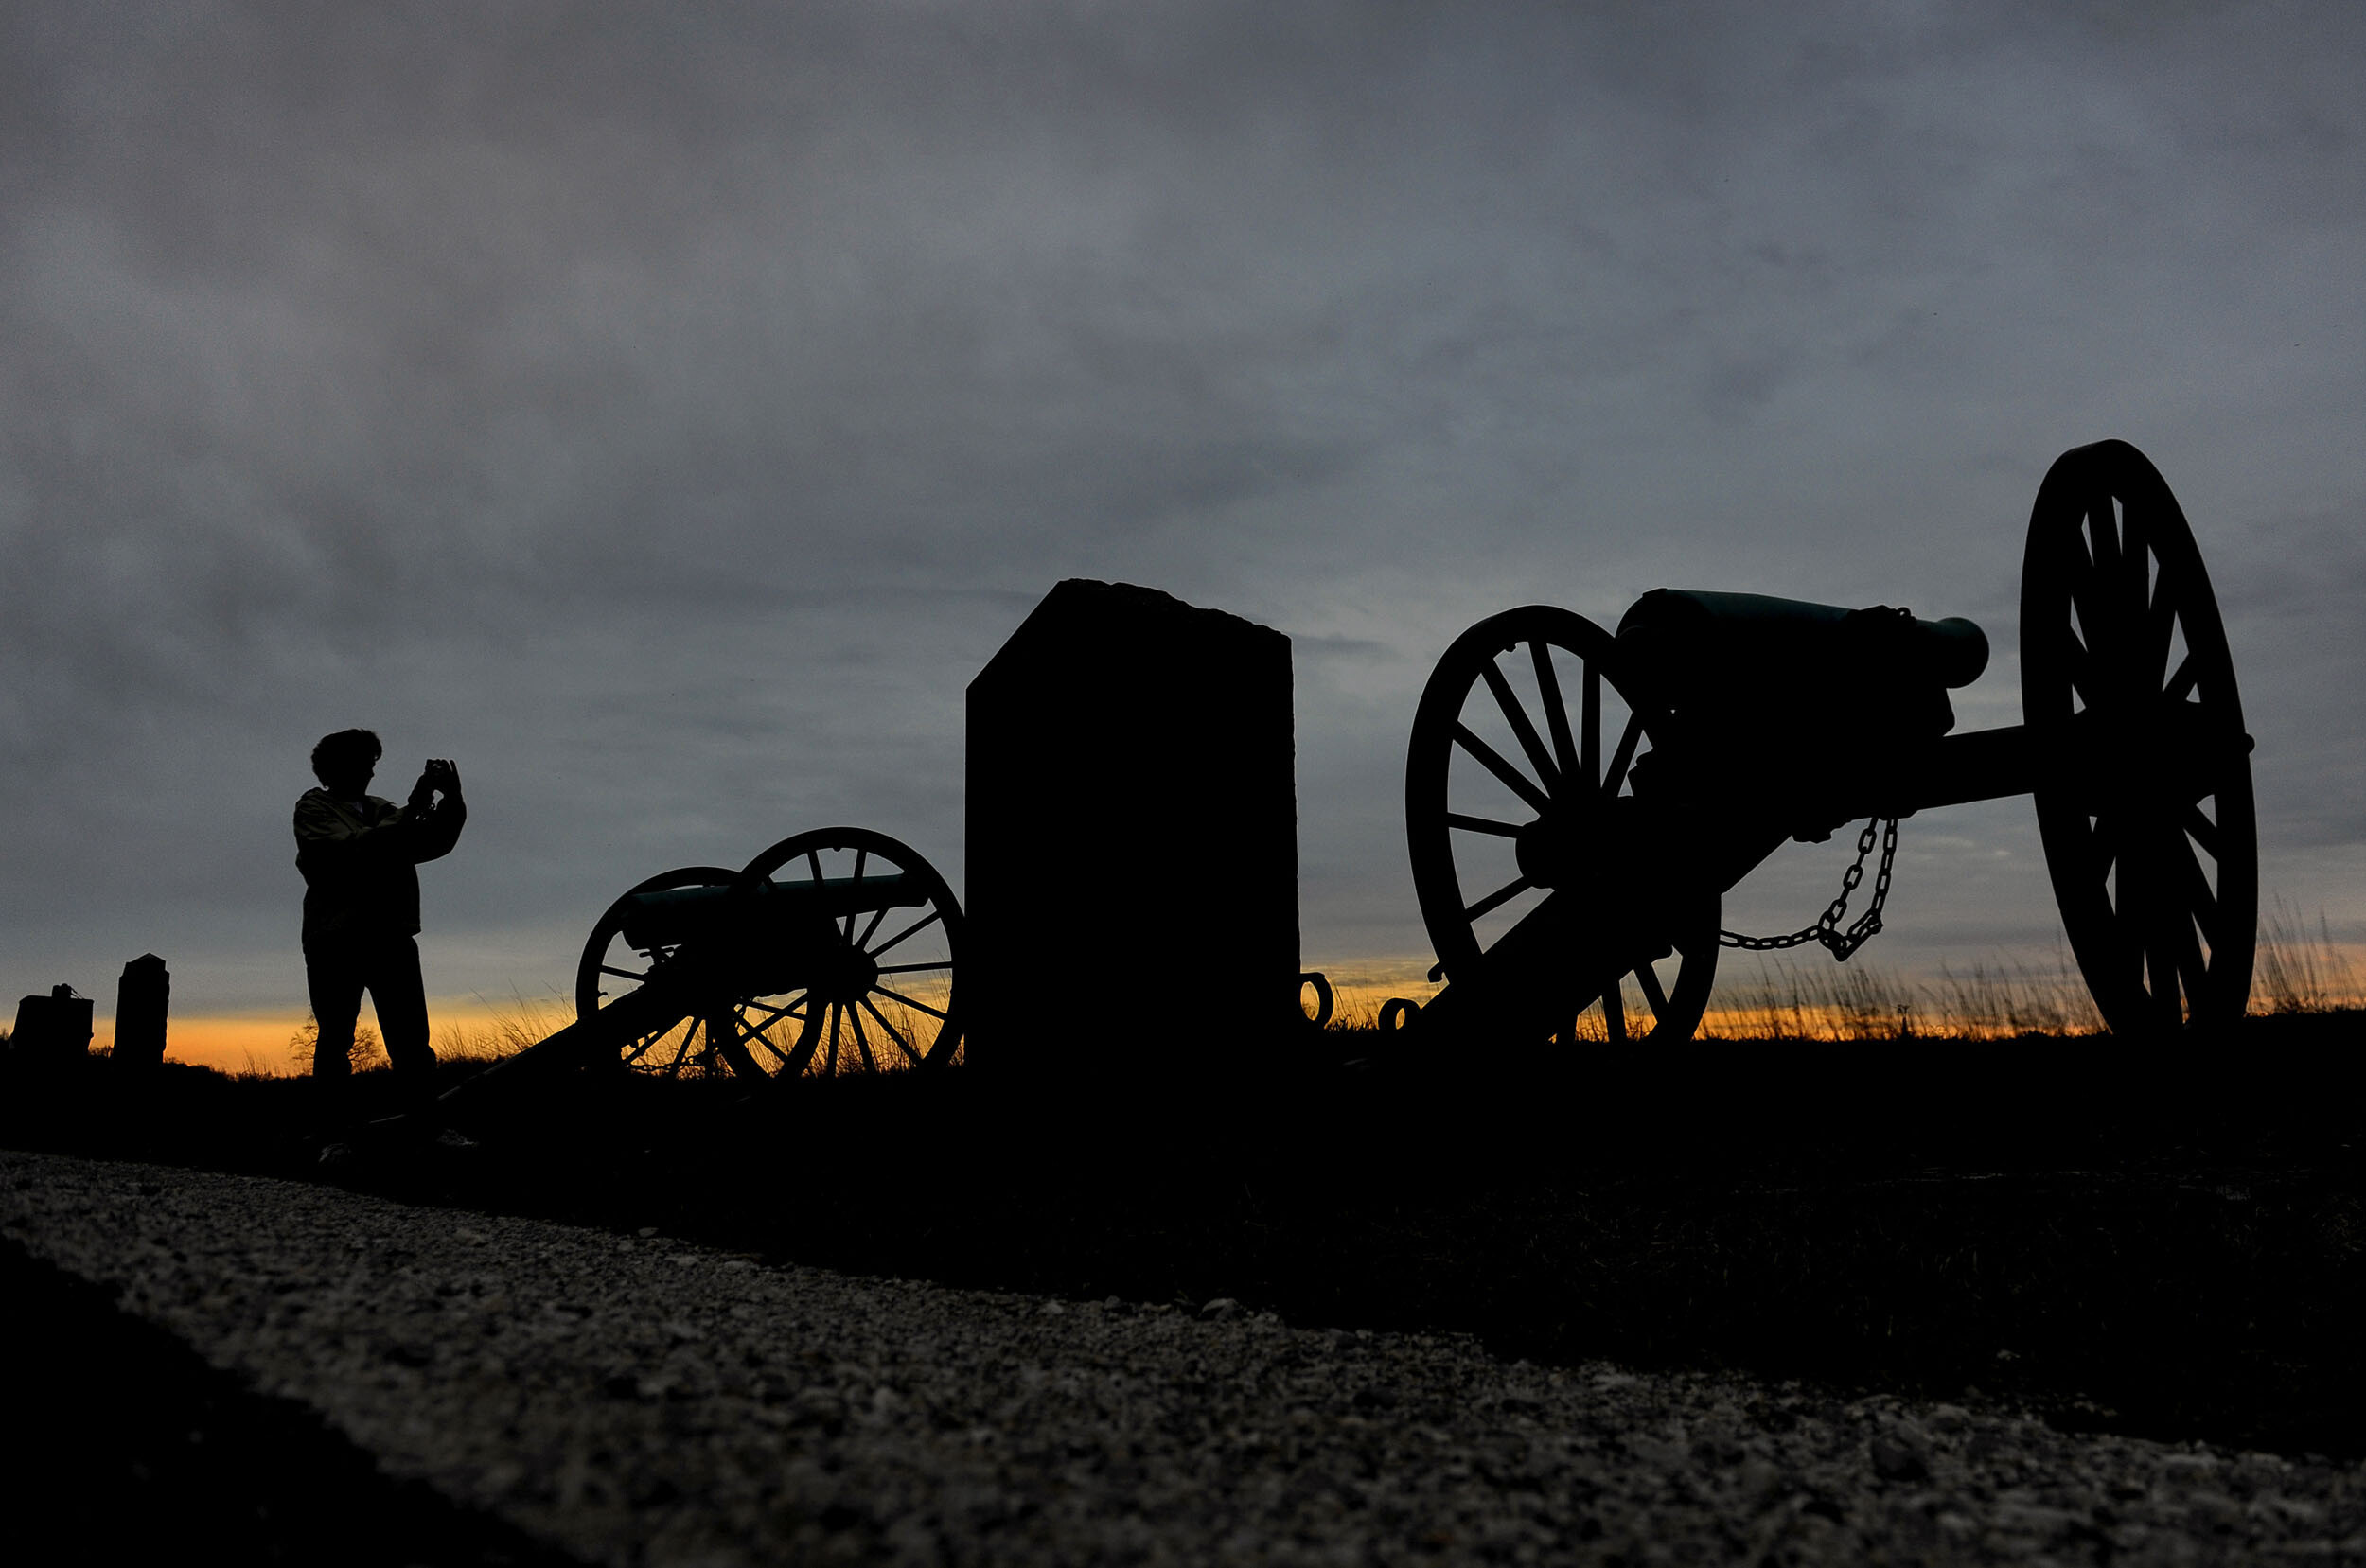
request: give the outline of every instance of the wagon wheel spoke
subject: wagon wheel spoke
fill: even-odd
[[[697,1041],[702,1031],[697,1023],[681,1027],[671,1056],[664,1060],[659,1070],[668,1076],[678,1075],[683,1063],[693,1056],[693,1044]]]
[[[1456,742],[1508,787],[1541,815],[1549,812],[1552,806],[1549,796],[1466,726],[1457,723],[1454,733]]]
[[[2198,925],[2205,920],[2204,906],[2211,904],[2206,887],[2196,888],[2201,877],[2181,835],[2177,835],[2174,847],[2163,845],[2157,852],[2162,876],[2146,904],[2148,951],[2155,966],[2157,987],[2164,985],[2163,1002],[2173,1003],[2181,981],[2186,994],[2198,1000],[2202,993],[2204,966]],[[2206,919],[2215,920],[2215,908],[2209,909]]]
[[[1608,1042],[1614,1046],[1625,1046],[1628,1041],[1622,985],[1619,978],[1614,976],[1604,989],[1600,1001]]]
[[[950,1017],[946,1012],[883,985],[878,985],[872,988],[876,994],[887,996],[902,1005],[943,1020]]]
[[[742,1044],[748,1047],[759,1046],[776,1061],[777,1065],[768,1067],[761,1061],[755,1061],[756,1068],[769,1078],[798,1066],[802,1055],[809,1060],[811,1034],[807,1029],[781,1030],[768,1026],[749,1031]]]
[[[1564,784],[1571,781],[1592,782],[1581,773],[1582,758],[1573,738],[1569,717],[1551,654],[1549,642],[1537,638],[1528,643],[1541,705],[1545,714],[1558,775]]]
[[[2216,826],[2202,811],[2198,802],[2184,802],[2181,822],[2184,832],[2215,861],[2220,858],[2218,832]]]
[[[2177,941],[2167,924],[2156,914],[2148,924],[2144,951],[2149,990],[2148,1002],[2159,1029],[2174,1030],[2182,1023],[2181,989],[2176,965]]]
[[[923,1057],[905,1037],[867,997],[859,998],[861,1008],[870,1013],[878,1026],[899,1048],[913,1066],[923,1066]]]
[[[860,1013],[855,1008],[841,1004],[852,1029],[856,1047],[865,1071],[876,1074],[880,1069],[872,1050],[869,1039],[863,1027]]]
[[[2160,586],[2160,591],[2145,613],[2145,638],[2138,681],[2139,689],[2164,693],[2169,655],[2174,643],[2178,617],[2176,604],[2170,593],[2170,585],[2165,576]]]
[[[916,921],[878,946],[868,951],[867,956],[874,960],[923,930],[938,924],[942,917],[942,911],[932,909],[928,914]]]
[[[1465,909],[1465,919],[1474,922],[1481,919],[1522,892],[1529,890],[1535,885],[1524,874],[1494,890]]]
[[[1591,660],[1584,664],[1581,685],[1581,710],[1580,723],[1581,749],[1580,773],[1589,792],[1599,792],[1601,768],[1600,743],[1602,702],[1602,678],[1600,671]]]
[[[2165,902],[2198,926],[2202,936],[2215,949],[2223,940],[2216,896],[2181,829],[2173,827],[2163,837],[2166,841],[2162,854],[2169,868],[2173,890],[2181,896]]]
[[[784,1018],[794,1018],[802,1021],[806,1014],[801,1010],[805,1004],[803,1000],[778,1007],[757,1000],[750,1000],[743,1005],[743,1020],[748,1013],[761,1012],[766,1014],[764,1028]]]
[[[2088,849],[2093,879],[2099,884],[2110,877],[2119,858],[2118,835],[2109,815],[2098,815],[2092,820],[2088,833]]]
[[[2207,963],[2193,921],[2181,921],[2176,928],[2173,958],[2177,973],[2182,982],[2186,996],[2192,1005],[2198,1006],[2203,1002],[2208,985]]]
[[[880,975],[897,974],[912,974],[935,972],[953,968],[952,960],[876,966]]]
[[[2105,617],[2097,612],[2098,596],[2092,586],[2093,570],[2082,554],[2070,569],[2069,589],[2076,618],[2075,636],[2083,643],[2091,647],[2110,635]]]
[[[2100,697],[2092,661],[2086,644],[2073,632],[2065,628],[2062,633],[2063,651],[2068,680],[2082,703],[2089,708],[2095,706]]]
[[[853,940],[853,945],[868,951],[868,944],[885,920],[891,906],[883,904],[874,911],[860,935]]]
[[[2143,532],[2131,514],[2129,546],[2134,555],[2123,570],[2123,656],[2128,691],[2147,696],[2160,691],[2169,644],[2175,626],[2177,608],[2170,580],[2164,573],[2156,594],[2147,579],[2152,558],[2144,542]]]
[[[1518,825],[1496,819],[1457,813],[1448,813],[1444,819],[1450,828],[1505,837],[1517,837],[1522,829]]]
[[[749,1048],[749,1040],[759,1032],[749,1026],[744,1006],[734,1003],[726,1011],[714,1015],[710,1022],[709,1033],[716,1062],[742,1077],[763,1077],[763,1067]]]
[[[2130,500],[2121,504],[2121,552],[2115,574],[2116,598],[2122,620],[2116,632],[2121,643],[2126,689],[2134,695],[2161,692],[2179,615],[2178,583],[2170,561],[2152,548],[2152,526],[2141,505]]]
[[[1638,965],[1633,972],[1639,986],[1643,991],[1655,1017],[1666,1014],[1669,1010],[1669,998],[1656,972],[1650,963]]]
[[[2113,590],[2124,624],[2121,629],[2132,677],[2141,671],[2144,641],[2137,631],[2151,598],[2149,576],[2151,555],[2145,540],[2140,505],[2125,501],[2119,506],[2119,554]]]
[[[1605,776],[1601,789],[1603,796],[1616,796],[1624,782],[1643,733],[1643,715],[1638,712],[1630,715]]]
[[[1516,697],[1497,662],[1492,658],[1481,666],[1481,675],[1499,711],[1511,730],[1545,794],[1549,796],[1559,784],[1559,771],[1526,710]]]
[[[2125,563],[2128,555],[2120,526],[2120,512],[2114,496],[2108,487],[2092,494],[2089,499],[2089,518],[2098,586],[2105,594],[2116,596],[2122,590]]]
[[[786,1048],[765,1032],[758,1031],[748,1037],[780,1062],[782,1070],[790,1070],[794,1062],[796,1048],[793,1045]]]
[[[703,1032],[697,1018],[682,1020],[646,1034],[626,1047],[621,1058],[625,1065],[671,1078],[681,1073],[681,1064],[695,1061]]]
[[[858,846],[851,881],[858,894],[859,886],[863,879],[868,854],[867,847]],[[843,920],[840,934],[851,942],[853,938],[854,924],[857,910],[850,907]]]

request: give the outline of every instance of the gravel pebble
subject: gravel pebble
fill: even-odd
[[[1192,1311],[1118,1301],[1059,1301],[778,1267],[671,1240],[392,1204],[329,1188],[0,1152],[0,1229],[68,1272],[121,1289],[120,1302],[262,1388],[309,1403],[399,1477],[416,1477],[594,1561],[725,1566],[768,1560],[936,1563],[1851,1562],[2366,1562],[2366,1468],[2056,1431],[2008,1411],[1879,1397],[1845,1402],[1799,1384],[1500,1362],[1467,1338],[1299,1329],[1228,1298]]]

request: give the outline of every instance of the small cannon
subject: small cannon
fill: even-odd
[[[962,912],[942,875],[908,845],[873,831],[839,826],[794,836],[772,846],[737,872],[707,865],[679,869],[644,880],[615,900],[592,928],[577,969],[575,1021],[505,1064],[573,1064],[665,1076],[731,1072],[754,1081],[945,1065],[962,1036],[952,986]]]
[[[1447,986],[1423,1008],[1394,1002],[1384,1020],[1520,1038],[1688,1039],[1704,1013],[1721,945],[1763,948],[1820,943],[1843,960],[1879,928],[1899,819],[1926,809],[2011,795],[2033,796],[2056,899],[2074,952],[2107,1025],[2123,1035],[2228,1022],[2247,1010],[2255,939],[2257,855],[2247,733],[2218,608],[2182,511],[2150,461],[2128,443],[2108,441],[2065,452],[2043,479],[2029,524],[2021,594],[2022,725],[1955,735],[1947,690],[1969,683],[1986,664],[1986,638],[1973,624],[1736,594],[1655,590],[1630,608],[1614,635],[1569,610],[1532,605],[1488,617],[1451,643],[1427,682],[1412,729],[1406,773],[1407,834],[1417,897]],[[1788,839],[1819,841],[1862,818],[1856,866],[1817,925],[1772,938],[1722,930],[1722,896]],[[1875,889],[1855,923],[1842,925],[1878,836],[1883,838]]]

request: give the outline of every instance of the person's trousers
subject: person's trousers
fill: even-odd
[[[408,935],[383,935],[350,940],[306,950],[308,991],[318,1029],[313,1066],[315,1080],[342,1082],[349,1076],[362,995],[368,992],[387,1053],[397,1076],[420,1091],[432,1084],[435,1058],[429,1043],[429,1022],[415,939]]]

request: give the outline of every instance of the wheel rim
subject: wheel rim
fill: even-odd
[[[1530,606],[1500,613],[1472,626],[1447,649],[1423,691],[1408,751],[1406,796],[1408,843],[1417,899],[1446,977],[1465,974],[1547,896],[1523,875],[1514,835],[1550,818],[1566,824],[1581,856],[1615,828],[1610,801],[1633,796],[1633,766],[1648,754],[1662,715],[1631,696],[1615,673],[1613,638],[1585,618],[1554,607]],[[1573,972],[1592,960],[1614,972],[1576,976],[1593,996],[1562,1031],[1563,1039],[1677,1040],[1690,1038],[1705,1010],[1717,961],[1718,902],[1712,895],[1669,932],[1665,956],[1627,960],[1572,953]],[[1617,887],[1574,889],[1580,898],[1624,898]]]
[[[831,978],[772,996],[740,998],[738,1018],[750,1068],[768,1077],[820,1076],[943,1067],[958,1060],[962,1036],[953,981],[963,916],[946,882],[926,859],[899,840],[866,829],[837,827],[793,836],[754,857],[742,873],[752,882],[807,883],[816,880],[865,880],[900,873],[916,903],[849,915],[830,922],[837,955]]]
[[[2239,1018],[2248,1005],[2256,932],[2257,832],[2241,705],[2218,608],[2186,520],[2164,481],[2140,450],[2110,440],[2065,453],[2046,475],[2033,509],[2023,570],[2021,629],[2024,714],[2041,756],[2069,754],[2083,726],[2092,749],[2121,759],[2104,788],[2092,780],[2043,781],[2033,795],[2052,882],[2069,941],[2105,1021],[2117,1034],[2153,1032]]]
[[[673,960],[676,949],[671,945],[634,950],[622,936],[629,900],[640,894],[702,887],[727,889],[743,884],[742,873],[718,866],[684,867],[648,878],[622,894],[594,925],[579,962],[574,995],[578,1016],[584,1018],[632,991]],[[717,1076],[729,1067],[733,1031],[716,1026],[722,1009],[697,1012],[688,1009],[663,1028],[624,1041],[617,1059],[625,1068],[659,1077]]]

